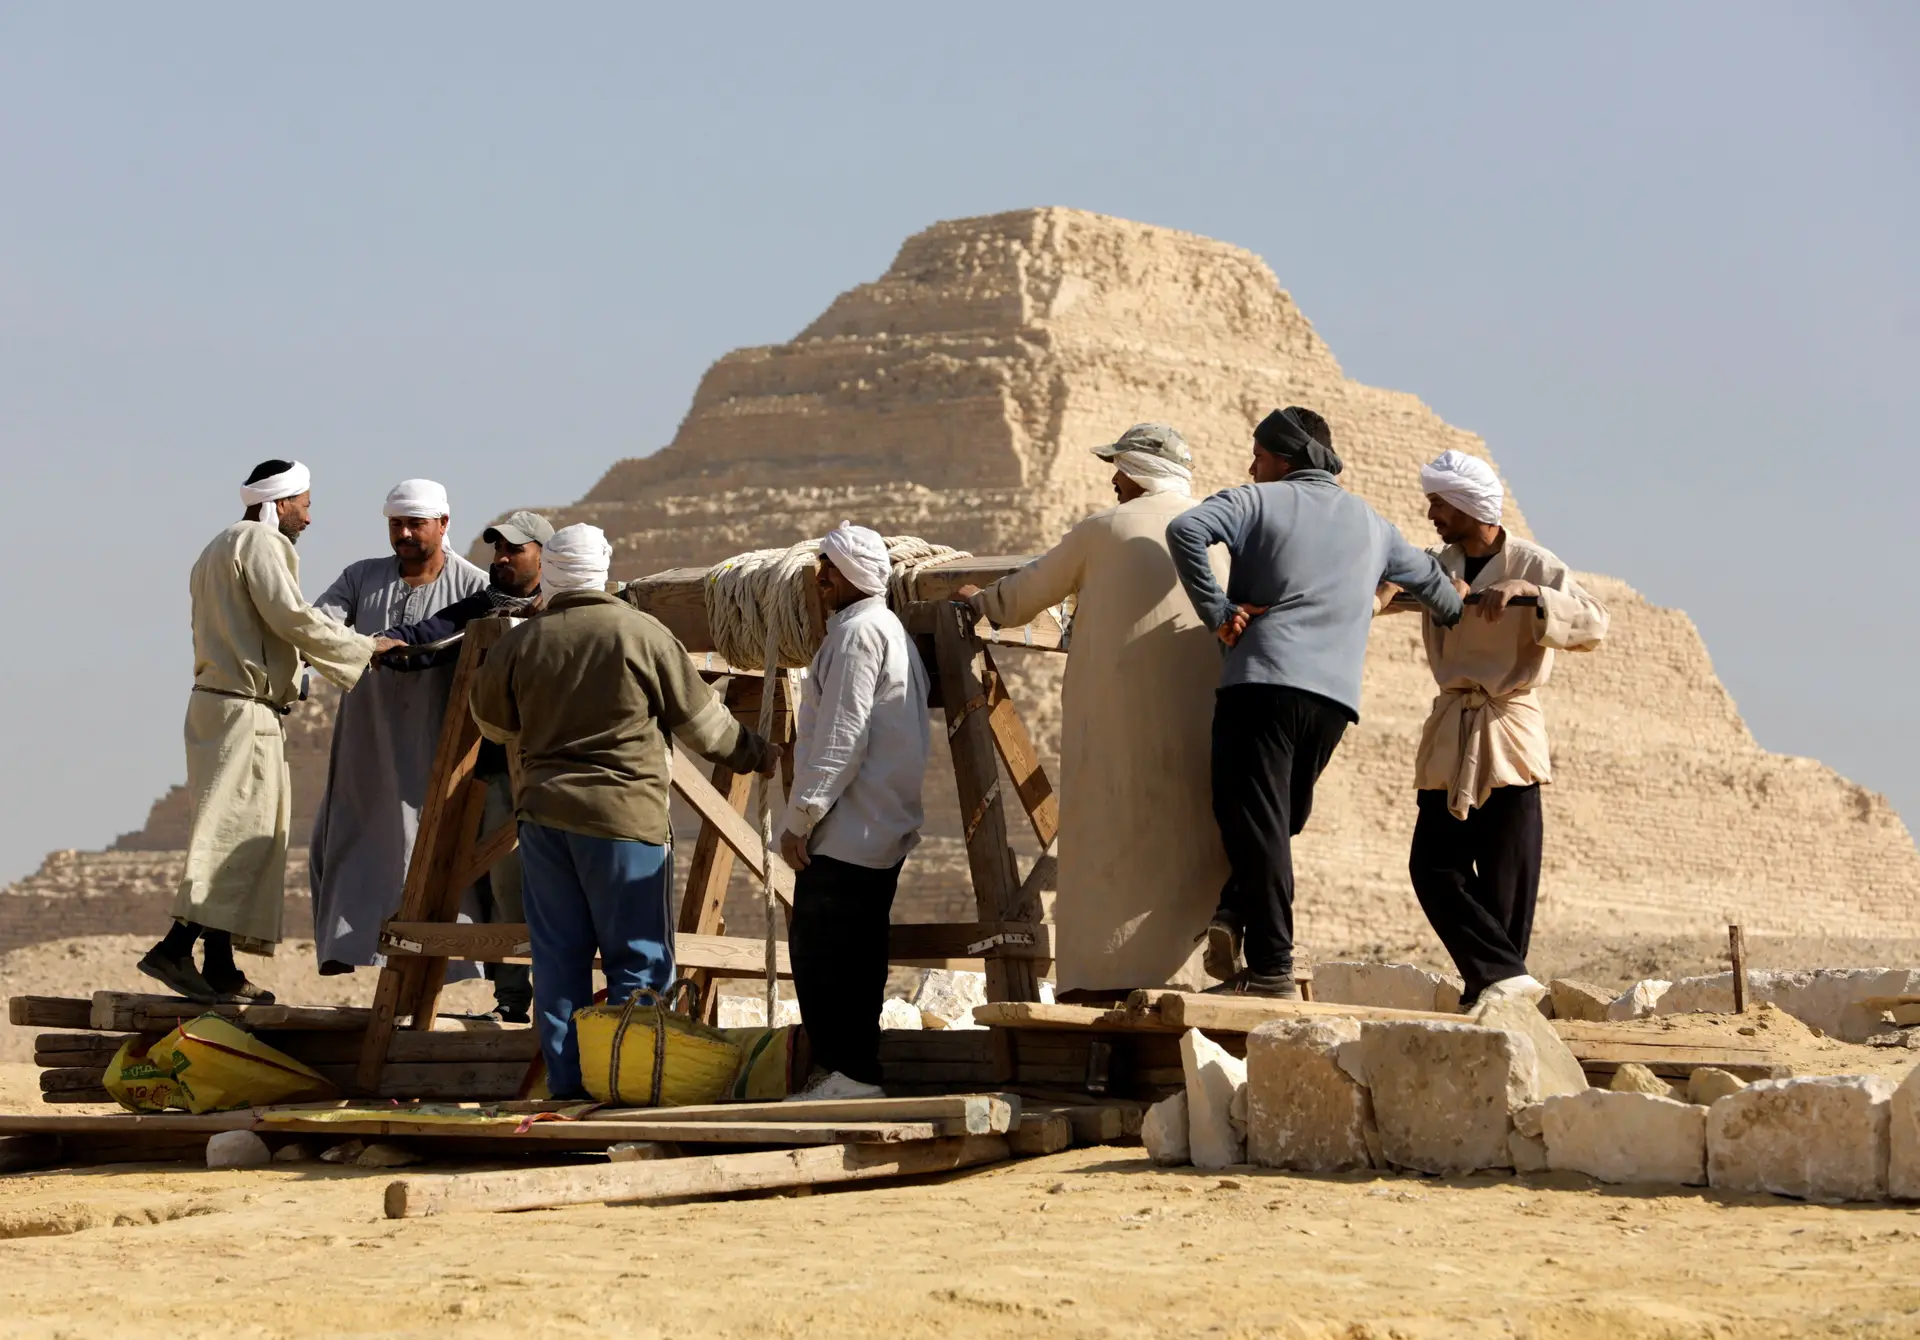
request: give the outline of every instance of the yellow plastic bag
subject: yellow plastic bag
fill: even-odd
[[[741,1051],[741,1062],[727,1096],[731,1101],[758,1102],[779,1100],[793,1092],[793,1048],[797,1030],[791,1026],[777,1028],[747,1027],[722,1030]]]
[[[590,1005],[574,1012],[583,1084],[598,1101],[616,1106],[671,1107],[724,1102],[740,1066],[741,1049],[722,1032],[669,1010],[664,1000],[643,988],[622,1005]]]
[[[153,1044],[142,1056],[134,1050],[137,1039],[124,1044],[108,1067],[104,1086],[123,1106],[135,1111],[157,1111],[177,1107],[196,1114],[334,1096],[333,1086],[317,1072],[263,1042],[219,1015],[210,1013],[185,1022]]]
[[[130,1112],[153,1113],[186,1106],[172,1069],[176,1058],[168,1054],[163,1065],[154,1061],[148,1048],[137,1037],[127,1039],[116,1052],[105,1071],[104,1086],[111,1096]]]

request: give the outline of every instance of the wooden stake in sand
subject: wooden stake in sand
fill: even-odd
[[[1736,1014],[1746,1013],[1747,989],[1744,937],[1742,927],[1735,923],[1728,926],[1733,992],[1733,1009]]]

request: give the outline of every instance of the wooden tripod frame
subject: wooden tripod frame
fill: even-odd
[[[916,601],[898,612],[918,643],[932,683],[929,706],[943,707],[979,921],[896,925],[891,930],[889,959],[896,964],[984,958],[990,1001],[1037,1001],[1039,978],[1052,958],[1049,928],[1042,923],[1041,891],[1052,885],[1059,807],[1037,752],[988,650],[987,640],[1057,649],[1059,629],[1023,639],[976,627],[968,609],[945,598]],[[481,738],[467,705],[473,682],[486,656],[509,626],[505,619],[487,618],[469,623],[457,665],[398,912],[384,924],[380,944],[385,957],[356,1075],[359,1090],[377,1094],[396,1028],[432,1029],[449,957],[488,962],[525,960],[530,952],[526,925],[456,923],[462,892],[517,846],[517,823],[480,833],[487,784],[474,775]],[[676,928],[676,962],[681,974],[706,983],[719,977],[764,977],[764,945],[760,940],[726,936],[722,907],[735,860],[763,879],[760,835],[745,819],[753,779],[716,764],[708,776],[677,744],[672,747],[670,787],[700,815],[701,824],[685,879]],[[724,700],[738,720],[757,727],[764,681],[758,672],[736,672],[696,649],[689,654],[709,681],[725,678]],[[995,756],[1003,763],[1043,852],[1022,880],[1010,846]],[[792,703],[787,700],[787,675],[775,679],[774,742],[783,752],[785,781],[792,784]],[[772,860],[776,897],[790,916],[794,873],[777,856]],[[791,976],[783,946],[775,971]]]

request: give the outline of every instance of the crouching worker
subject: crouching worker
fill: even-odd
[[[664,990],[674,977],[673,914],[670,906],[668,733],[705,758],[741,772],[770,772],[772,755],[763,738],[741,727],[695,671],[682,645],[659,622],[605,591],[612,548],[599,528],[577,524],[554,532],[541,557],[546,610],[501,638],[482,666],[469,702],[483,736],[498,743],[517,742],[524,762],[516,802],[525,912],[532,949],[535,1017],[552,1096],[584,1098],[573,1013],[591,1001],[594,954],[602,959],[610,1003],[621,1004],[636,989]]]
[[[1416,758],[1418,812],[1409,869],[1417,898],[1464,980],[1462,1007],[1501,995],[1538,998],[1546,988],[1528,973],[1527,959],[1541,871],[1543,836],[1540,787],[1551,779],[1548,739],[1537,691],[1548,683],[1556,650],[1585,651],[1598,647],[1607,633],[1608,613],[1553,553],[1502,528],[1503,487],[1490,465],[1451,449],[1420,472],[1431,520],[1443,544],[1437,561],[1461,594],[1477,597],[1466,616],[1450,627],[1423,617],[1426,654],[1439,688]],[[1382,587],[1379,606],[1387,609],[1394,587]],[[1534,609],[1510,603],[1531,598]]]
[[[876,532],[844,523],[824,539],[817,580],[829,618],[823,644],[813,658],[796,714],[795,775],[780,844],[781,855],[797,871],[789,944],[795,987],[815,1066],[800,1100],[880,1096],[879,1014],[886,986],[890,913],[902,867],[923,823],[922,786],[929,750],[927,673],[909,636],[884,599],[890,567],[884,542]]]

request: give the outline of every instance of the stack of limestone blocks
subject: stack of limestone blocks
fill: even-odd
[[[1492,1171],[1573,1171],[1615,1184],[1707,1185],[1734,1192],[1767,1192],[1821,1202],[1920,1199],[1920,1068],[1899,1084],[1884,1076],[1817,1076],[1742,1084],[1721,1072],[1697,1071],[1684,1100],[1649,1075],[1606,1090],[1590,1088],[1577,1060],[1532,1003],[1510,999],[1492,1002],[1459,1022],[1422,1020],[1379,1022],[1334,1018],[1274,1021],[1248,1035],[1245,1100],[1247,1157],[1255,1165],[1318,1173],[1395,1168],[1446,1176]]]

